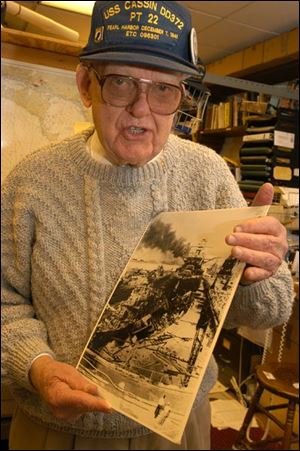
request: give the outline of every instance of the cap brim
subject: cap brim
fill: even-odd
[[[104,52],[102,53],[97,53],[88,55],[84,55],[80,56],[80,60],[102,61],[109,62],[118,62],[125,63],[128,65],[136,65],[140,66],[153,67],[166,71],[173,71],[189,75],[198,76],[202,73],[198,70],[175,61],[170,59],[158,57],[143,53],[131,52],[133,53],[123,52]]]

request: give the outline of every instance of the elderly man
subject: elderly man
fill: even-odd
[[[210,361],[189,419],[181,445],[175,445],[121,414],[114,412],[93,383],[88,383],[75,367],[100,313],[138,241],[149,222],[161,211],[197,210],[240,207],[245,206],[245,201],[224,161],[214,151],[171,134],[173,119],[184,96],[183,80],[192,75],[203,79],[204,67],[197,59],[196,39],[188,11],[177,2],[140,2],[96,1],[93,12],[90,38],[81,55],[81,63],[77,70],[77,83],[84,106],[92,108],[95,127],[51,147],[35,153],[22,162],[8,177],[3,187],[2,240],[2,317],[2,368],[5,379],[10,383],[18,406],[12,422],[9,449],[210,449],[210,416],[208,392],[217,380],[217,369],[214,359]],[[226,240],[232,247],[232,256],[248,263],[226,321],[227,328],[245,324],[251,327],[266,328],[285,321],[290,314],[292,302],[292,287],[290,274],[283,259],[287,249],[285,230],[275,218],[267,217],[244,222]],[[272,185],[265,184],[255,200],[256,205],[271,204],[273,193]]]

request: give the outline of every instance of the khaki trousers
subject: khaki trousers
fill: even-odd
[[[193,409],[189,418],[183,437],[181,445],[177,445],[154,433],[152,433],[139,437],[127,439],[109,439],[97,438],[89,439],[62,432],[58,432],[36,423],[32,420],[17,407],[12,420],[9,439],[9,449],[12,450],[210,450],[210,405],[207,397],[197,409]]]

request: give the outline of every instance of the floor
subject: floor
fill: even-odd
[[[211,433],[211,450],[231,450],[234,443],[238,434],[238,430],[231,427],[227,427],[226,429],[220,429],[212,426]],[[210,398],[211,402],[219,399],[224,401],[237,400],[237,396],[232,388],[226,389],[221,382],[217,382],[216,386],[212,390],[210,394]],[[250,438],[253,440],[258,440],[262,437],[264,432],[258,427],[252,427],[250,431]],[[279,444],[273,444],[262,446],[264,447],[254,448],[257,450],[276,450],[280,449]],[[226,416],[226,421],[229,425],[234,423],[234,415],[229,412]],[[242,413],[241,420],[244,416]],[[213,419],[212,420],[212,424],[214,424]]]
[[[234,443],[237,435],[237,431],[229,428],[221,431],[217,430],[219,429],[212,428],[211,437],[211,450],[231,450]],[[263,447],[255,448],[257,450],[277,450],[281,449],[279,445],[272,443]],[[262,436],[262,431],[258,429],[252,429],[250,433],[252,439],[258,439]]]
[[[212,428],[211,435],[211,450],[231,450],[236,437],[237,431],[232,429],[219,430],[215,428]],[[6,451],[9,449],[7,440],[1,440],[1,451]],[[268,447],[260,448],[256,449],[270,450],[274,450],[281,449],[273,444]],[[253,430],[251,434],[253,437]],[[254,435],[253,439],[256,436]]]

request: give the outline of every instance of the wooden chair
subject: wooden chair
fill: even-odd
[[[293,433],[293,422],[295,414],[296,404],[299,404],[299,386],[296,388],[299,383],[299,369],[296,364],[288,363],[281,363],[276,362],[258,365],[255,371],[258,385],[251,401],[242,426],[239,432],[232,449],[257,449],[261,445],[268,444],[274,442],[282,441],[282,445],[281,449],[289,450],[292,443],[300,441],[298,435]],[[248,428],[254,415],[257,412],[261,412],[277,424],[283,431],[283,435],[280,437],[269,439],[254,441],[249,441],[246,436]],[[287,403],[267,406],[263,407],[259,402],[264,389],[287,400]],[[270,411],[278,409],[287,408],[287,412],[285,424],[278,420]]]

